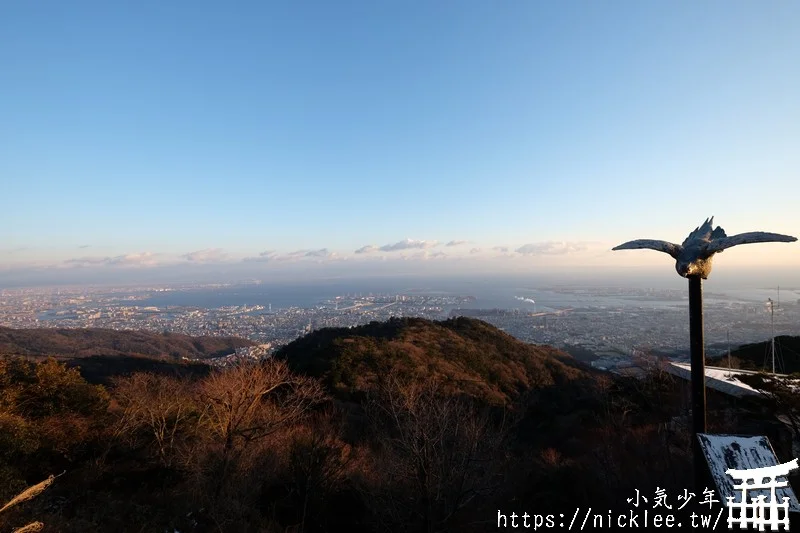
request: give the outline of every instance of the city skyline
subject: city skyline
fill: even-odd
[[[730,234],[762,230],[795,235],[800,224],[794,197],[800,158],[800,103],[797,99],[800,5],[727,2],[648,4],[625,2],[613,5],[461,2],[429,4],[346,2],[278,5],[244,1],[228,7],[208,2],[140,2],[134,8],[82,1],[8,4],[0,8],[0,65],[5,73],[0,102],[0,166],[6,200],[0,213],[0,283],[106,276],[124,281],[224,271],[233,276],[386,275],[410,273],[623,272],[632,267],[672,276],[670,261],[656,253],[614,254],[609,249],[634,237],[682,241],[687,230],[711,216]],[[768,266],[789,271],[800,266],[800,248],[794,245],[766,244],[727,251],[717,260],[720,274]]]

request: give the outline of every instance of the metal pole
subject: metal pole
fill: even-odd
[[[698,276],[689,276],[690,339],[691,361],[691,379],[692,433],[694,456],[695,488],[697,492],[704,490],[706,483],[706,475],[705,458],[697,434],[706,432],[706,411],[705,376],[704,343],[702,305],[702,279]]]

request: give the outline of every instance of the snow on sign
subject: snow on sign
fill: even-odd
[[[751,507],[750,502],[761,500],[766,504],[773,502],[777,504],[786,501],[789,512],[800,512],[800,504],[786,477],[789,471],[798,468],[797,459],[780,465],[767,436],[712,435],[699,433],[698,438],[719,496],[719,500],[729,507],[742,508],[742,496],[746,494],[745,506]]]

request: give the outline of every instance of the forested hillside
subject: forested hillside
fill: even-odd
[[[589,368],[551,347],[526,345],[478,319],[455,319],[439,322],[417,319],[396,319],[355,328],[318,330],[285,347],[272,359],[220,368],[177,364],[168,350],[184,345],[188,353],[208,354],[238,342],[178,337],[178,345],[163,337],[127,332],[3,331],[3,345],[28,356],[0,356],[0,501],[8,501],[27,487],[57,475],[43,492],[0,513],[0,532],[39,520],[46,531],[195,532],[483,532],[497,529],[498,509],[519,515],[538,510],[570,516],[577,507],[630,512],[627,500],[637,490],[651,498],[659,487],[675,497],[691,484],[691,446],[685,426],[675,423],[683,413],[680,382],[656,367],[645,379],[624,378]],[[736,432],[735,411],[709,411],[709,431]],[[93,365],[110,368],[115,371],[89,383]],[[56,360],[42,354],[69,352],[94,356]],[[109,346],[117,346],[115,355],[98,357]],[[691,504],[683,512],[704,511]],[[118,362],[134,364],[122,372]]]

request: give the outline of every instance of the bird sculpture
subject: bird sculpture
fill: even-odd
[[[767,232],[749,232],[728,237],[722,227],[712,228],[713,216],[688,235],[681,245],[661,240],[643,239],[630,241],[615,247],[611,250],[640,249],[651,249],[667,253],[677,261],[675,267],[678,274],[685,278],[696,276],[707,280],[712,268],[712,261],[714,254],[737,245],[753,243],[774,242],[792,242],[797,241],[797,237]]]

